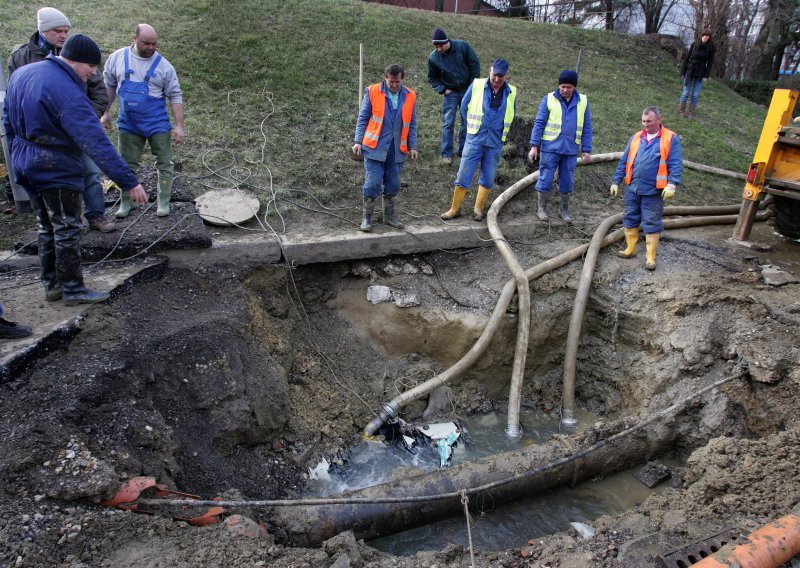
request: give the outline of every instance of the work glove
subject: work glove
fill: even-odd
[[[676,185],[672,183],[668,183],[662,191],[662,196],[664,200],[672,198],[675,194],[676,189]]]
[[[616,197],[618,196],[619,188],[618,184],[612,184],[610,188],[610,196],[612,197]]]
[[[116,183],[109,179],[107,179],[103,181],[101,185],[104,192],[107,192],[113,190],[120,191],[119,187]]]

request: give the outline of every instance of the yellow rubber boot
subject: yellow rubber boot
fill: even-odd
[[[467,189],[459,186],[455,186],[453,196],[451,208],[447,212],[440,215],[441,220],[451,220],[460,216],[461,214],[460,210],[467,193]]]
[[[645,268],[652,271],[656,269],[656,251],[658,247],[660,239],[660,234],[656,233],[657,234],[648,234],[645,236],[646,240],[646,261]]]
[[[479,185],[473,212],[473,220],[478,222],[482,221],[485,217],[484,209],[491,190]]]
[[[623,250],[618,251],[617,255],[621,258],[627,259],[636,256],[636,247],[638,239],[638,228],[633,228],[631,229],[625,228],[624,231],[627,248]]]

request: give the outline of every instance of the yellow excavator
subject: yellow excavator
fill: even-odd
[[[758,207],[758,202],[764,194],[772,194],[775,213],[774,221],[776,229],[786,237],[796,240],[800,239],[800,121],[793,120],[795,108],[800,91],[783,89],[776,89],[774,93],[753,160],[747,173],[742,205],[732,238],[742,241],[748,240]]]

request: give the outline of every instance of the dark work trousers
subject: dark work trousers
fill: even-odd
[[[64,189],[48,189],[31,198],[31,204],[37,216],[38,228],[38,247],[42,282],[47,292],[60,286],[63,294],[73,294],[85,291],[81,267],[80,239],[81,235],[81,218],[83,197],[81,192]]]

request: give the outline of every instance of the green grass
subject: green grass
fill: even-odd
[[[559,70],[574,67],[580,47],[584,49],[579,90],[589,96],[595,125],[594,153],[621,151],[631,133],[639,127],[642,108],[654,104],[666,111],[666,124],[682,135],[686,159],[743,172],[750,162],[766,111],[713,80],[702,88],[699,122],[676,121],[675,108],[681,85],[675,65],[668,55],[640,38],[613,33],[501,19],[408,10],[354,0],[240,0],[192,0],[137,4],[134,17],[128,1],[63,0],[58,7],[73,21],[73,31],[94,36],[106,54],[129,43],[134,26],[145,20],[159,32],[160,51],[175,65],[184,90],[188,141],[175,155],[189,177],[201,176],[232,161],[250,170],[236,170],[236,177],[254,187],[268,188],[271,172],[274,188],[310,190],[325,202],[357,201],[363,174],[360,164],[347,159],[346,148],[351,145],[360,96],[358,89],[359,42],[365,44],[365,85],[379,80],[386,65],[397,62],[406,68],[406,84],[417,91],[421,160],[404,169],[405,199],[420,204],[434,199],[436,209],[447,200],[454,173],[437,165],[441,98],[427,85],[427,57],[431,50],[430,33],[441,25],[451,37],[468,39],[480,57],[484,76],[493,58],[502,56],[511,62],[511,82],[519,88],[518,115],[533,117],[541,97],[554,88]],[[24,41],[34,29],[39,2],[0,0],[0,51],[5,59],[13,44]],[[686,181],[699,187],[686,193],[702,200],[738,201],[740,184],[722,183],[691,173]],[[190,184],[190,190],[199,195],[208,186],[229,186],[235,181],[211,177]],[[510,177],[526,175],[521,166],[507,170]],[[266,141],[259,132],[263,120]]]

